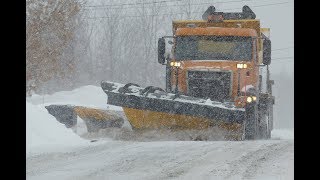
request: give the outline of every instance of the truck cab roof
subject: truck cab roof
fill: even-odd
[[[222,28],[227,31],[237,31],[241,32],[248,31],[249,35],[253,32],[251,30],[249,34],[249,29],[255,30],[257,35],[260,36],[260,20],[256,19],[241,19],[237,20],[225,20],[221,22],[210,22],[203,20],[176,20],[172,22],[173,24],[173,34],[177,36],[177,30],[185,28],[192,29],[191,26],[194,28],[201,28],[205,29],[209,27],[211,27]],[[207,31],[212,31],[213,28],[208,28],[211,29]],[[201,30],[204,32],[207,30]],[[184,30],[182,31],[186,31],[188,30]],[[233,29],[235,30],[230,30]]]
[[[257,37],[257,33],[256,30],[247,28],[233,28],[213,27],[209,27],[205,28],[199,27],[192,28],[188,27],[190,28],[178,28],[175,33],[176,36],[190,36],[195,35],[195,36],[199,35],[218,36],[242,36],[253,37]]]

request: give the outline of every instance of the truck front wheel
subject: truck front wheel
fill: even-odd
[[[257,108],[256,103],[250,103],[245,106],[246,113],[246,117],[244,123],[244,139],[247,140],[253,140],[257,138]]]

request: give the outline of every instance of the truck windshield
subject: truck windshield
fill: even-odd
[[[252,44],[253,42],[251,37],[227,36],[178,36],[176,39],[175,56],[175,60],[219,60],[233,60],[250,61],[252,58]]]

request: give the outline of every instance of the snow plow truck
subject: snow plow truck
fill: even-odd
[[[133,130],[165,129],[176,130],[199,130],[215,128],[224,133],[226,139],[236,140],[269,139],[273,128],[273,107],[275,100],[272,91],[273,80],[270,80],[269,66],[271,62],[271,42],[269,38],[270,28],[261,28],[260,23],[255,14],[248,6],[243,6],[242,12],[217,12],[214,6],[210,6],[204,13],[201,20],[173,20],[172,25],[173,36],[165,36],[158,39],[158,63],[164,65],[166,77],[165,89],[153,86],[143,87],[133,83],[123,84],[107,81],[101,81],[101,88],[108,95],[107,104],[121,106],[127,119],[131,125]],[[167,50],[167,44],[171,44],[171,49]]]

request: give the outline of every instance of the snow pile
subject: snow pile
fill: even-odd
[[[273,130],[272,131],[272,139],[279,139],[288,140],[292,139],[290,140],[294,139],[294,129],[275,129]]]
[[[73,90],[71,91],[63,91],[57,92],[51,95],[39,95],[35,94],[30,97],[27,98],[27,101],[33,104],[42,104],[46,105],[57,104],[68,104],[95,108],[106,109],[110,109],[120,111],[122,111],[122,108],[117,106],[108,105],[107,102],[107,94],[103,91],[101,87],[90,85],[86,86],[84,86]]]
[[[64,124],[58,122],[54,117],[49,114],[45,108],[41,105],[33,105],[27,102],[26,105],[26,148],[27,154],[32,153],[54,151],[66,150],[70,147],[73,147],[85,145],[89,145],[89,141],[83,139],[76,134],[70,129],[66,128]]]
[[[66,128],[64,124],[60,123],[51,115],[48,112],[45,108],[46,105],[56,104],[60,104],[64,105],[68,104],[103,109],[122,111],[122,107],[112,106],[107,104],[107,94],[99,87],[90,85],[78,88],[71,91],[63,91],[57,92],[51,95],[39,95],[35,94],[30,97],[27,97],[26,106],[26,150],[28,155],[36,153],[66,151],[71,150],[69,148],[86,146],[93,143],[79,137],[87,132],[86,127],[82,119],[78,117],[77,122],[78,120],[77,126],[71,129]],[[98,142],[93,144],[99,144]]]
[[[86,125],[83,119],[81,119],[78,115],[77,117],[77,124],[73,127],[72,128],[75,133],[82,137],[84,135],[88,133]]]

